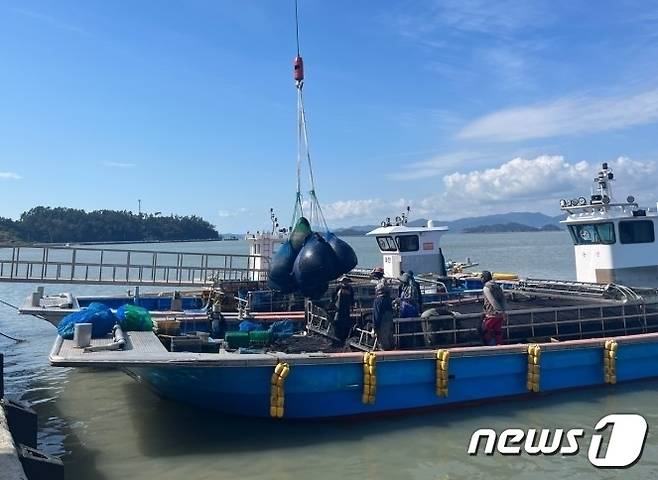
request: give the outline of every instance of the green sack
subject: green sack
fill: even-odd
[[[150,313],[147,309],[137,306],[129,304],[126,304],[118,308],[117,313],[118,323],[124,331],[148,331],[153,329],[153,325]]]
[[[235,349],[249,346],[249,332],[231,331],[226,333],[224,338],[228,345],[228,349]]]
[[[249,332],[249,345],[253,347],[263,347],[269,345],[271,341],[271,333],[267,330],[262,331],[253,331]]]
[[[291,245],[296,252],[300,250],[304,244],[305,240],[312,232],[311,226],[308,221],[305,217],[300,217],[290,234],[290,238],[289,238]]]

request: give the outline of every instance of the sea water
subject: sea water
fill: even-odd
[[[509,401],[462,409],[388,418],[310,422],[287,422],[232,417],[199,410],[160,398],[122,372],[48,367],[47,356],[54,340],[55,328],[41,320],[15,314],[11,309],[0,307],[0,331],[28,340],[17,345],[0,337],[0,349],[5,355],[6,390],[32,402],[40,417],[39,448],[64,460],[68,480],[112,479],[151,480],[252,479],[416,479],[549,479],[563,477],[578,479],[601,478],[656,478],[658,474],[658,409],[656,405],[658,382],[651,381],[542,396],[527,400]],[[468,456],[467,449],[473,431],[487,427],[500,431],[506,428],[583,428],[590,433],[598,419],[609,413],[642,413],[649,425],[649,435],[641,460],[629,470],[598,470],[587,461],[586,442],[576,456]],[[498,234],[448,234],[443,241],[445,258],[462,261],[469,257],[481,265],[477,268],[543,278],[574,279],[573,252],[568,235],[563,232]],[[153,244],[146,248],[224,253],[246,253],[246,242],[233,241],[190,244]],[[357,252],[361,267],[372,267],[382,263],[371,238],[347,238]],[[19,305],[37,285],[0,283],[0,299]],[[123,292],[123,288],[48,285],[47,292],[72,291],[77,294]]]

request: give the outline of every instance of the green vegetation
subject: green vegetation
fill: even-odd
[[[89,212],[80,209],[64,208],[53,208],[40,206],[23,213],[18,221],[0,217],[0,242],[18,241],[51,243],[82,242],[152,241],[173,241],[203,239],[218,239],[219,235],[216,230],[210,223],[198,216],[172,216],[140,215],[125,211],[102,210]]]
[[[529,232],[552,231],[560,231],[561,228],[552,224],[548,224],[538,228],[522,224],[511,222],[513,223],[486,225],[482,225],[463,229],[463,233],[491,233],[514,232]]]

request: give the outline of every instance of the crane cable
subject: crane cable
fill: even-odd
[[[295,15],[296,35],[296,39],[297,55],[299,58],[300,54],[300,50],[299,33],[299,28],[298,7],[298,0],[294,0],[295,11]]]
[[[298,0],[294,0],[295,12],[295,25],[297,54],[294,65],[295,69],[294,75],[296,83],[297,95],[298,127],[297,181],[297,193],[295,207],[293,215],[293,224],[298,215],[303,217],[303,204],[301,190],[301,179],[302,157],[305,157],[308,166],[308,170],[310,189],[309,193],[310,197],[310,218],[311,224],[315,220],[328,231],[324,216],[316,194],[312,162],[310,152],[306,113],[304,105],[303,88],[304,82],[303,61],[301,55],[299,32],[299,23]]]

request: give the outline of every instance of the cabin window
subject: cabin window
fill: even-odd
[[[570,225],[569,228],[574,244],[579,245],[602,244],[615,244],[614,224],[610,222],[605,223],[587,224],[580,224]]]
[[[419,240],[417,235],[403,235],[401,236],[396,236],[396,241],[399,248],[400,252],[411,252],[419,250]]]
[[[620,243],[625,244],[652,243],[655,239],[653,220],[643,220],[641,221],[619,221],[619,229]]]
[[[392,237],[388,236],[380,236],[376,237],[379,247],[381,251],[397,251],[397,247]]]

